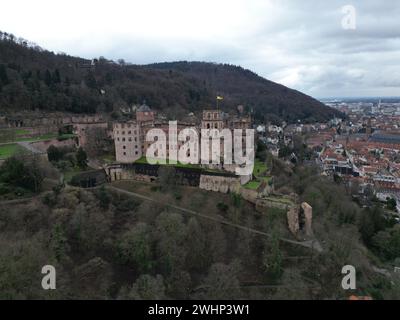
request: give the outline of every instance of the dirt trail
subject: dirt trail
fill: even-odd
[[[153,198],[136,193],[108,185],[106,188],[128,195],[141,199],[152,202],[162,204],[182,212],[190,214],[195,216],[213,221],[221,224],[229,226],[263,236],[270,237],[270,235],[264,232],[227,221],[219,218],[206,215],[200,213],[192,210],[171,204],[161,202],[154,199]],[[317,240],[313,240],[302,242],[297,241],[284,238],[280,238],[281,241],[287,243],[304,247],[312,249],[318,252],[323,252],[323,248]]]

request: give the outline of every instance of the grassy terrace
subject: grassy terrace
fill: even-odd
[[[257,178],[266,171],[267,171],[267,167],[266,164],[258,159],[255,159],[255,161],[253,171],[253,175]]]
[[[25,129],[17,129],[13,132],[18,136],[26,135],[30,134],[30,131]]]
[[[0,159],[5,159],[11,157],[16,154],[26,151],[23,147],[17,144],[13,143],[9,144],[0,145]]]
[[[282,203],[288,205],[294,205],[294,203],[291,199],[284,197],[280,197],[276,196],[278,197],[271,196],[273,197],[269,197],[265,198],[265,200],[269,200],[270,201]]]
[[[244,188],[251,190],[257,190],[263,181],[267,183],[269,183],[272,178],[273,177],[267,176],[268,177],[262,176],[265,172],[266,172],[268,168],[266,164],[258,159],[255,159],[255,162],[253,170],[253,180],[244,185]]]
[[[56,133],[51,133],[33,137],[27,137],[30,133],[30,131],[25,129],[6,129],[4,130],[0,130],[0,143],[26,142],[33,142],[44,141],[53,139],[57,139],[64,140],[76,137],[76,135],[72,134],[65,134],[59,135]]]
[[[260,181],[254,180],[249,182],[245,185],[244,184],[244,188],[251,190],[257,190],[259,187],[261,183]]]
[[[56,134],[47,134],[35,137],[28,138],[30,137],[18,137],[14,140],[17,142],[31,142],[44,141],[57,138],[59,136]]]

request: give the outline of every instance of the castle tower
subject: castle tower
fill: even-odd
[[[204,110],[203,112],[203,116],[201,126],[202,129],[216,129],[221,130],[225,128],[224,124],[223,113],[219,110]]]

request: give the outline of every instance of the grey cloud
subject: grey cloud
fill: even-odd
[[[140,33],[129,34],[131,30],[115,30],[109,31],[101,25],[98,33],[85,33],[86,25],[82,25],[82,35],[79,40],[73,39],[63,41],[63,37],[46,41],[40,44],[51,49],[89,58],[102,55],[112,59],[123,58],[131,63],[143,64],[162,61],[189,60],[196,60],[238,64],[250,69],[265,77],[318,97],[328,96],[399,95],[400,89],[400,69],[399,65],[400,49],[400,1],[362,0],[333,0],[329,1],[313,0],[250,0],[246,1],[234,0],[243,6],[243,15],[237,16],[239,29],[227,29],[225,34],[217,34],[221,30],[210,31],[206,36],[198,34],[165,34],[163,24],[158,25],[151,12],[142,13],[149,16],[149,23],[161,32],[148,35],[144,24]],[[350,4],[355,5],[357,16],[357,30],[343,30],[340,23],[343,17],[341,7]],[[173,19],[180,19],[191,8],[189,2],[185,2],[185,6],[182,12],[164,12]],[[231,11],[220,12],[221,24],[215,23],[217,29],[224,26],[224,20],[236,25],[229,15]],[[202,22],[206,27],[210,22],[205,16]],[[151,0],[155,3],[153,10],[157,10],[156,0]],[[191,9],[198,8],[200,2]]]

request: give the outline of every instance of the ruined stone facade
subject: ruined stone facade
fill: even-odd
[[[222,112],[218,110],[206,110],[204,111],[203,112],[203,118],[201,124],[201,128],[204,129],[216,129],[221,130],[225,128],[226,127],[223,112]]]
[[[306,235],[307,236],[311,236],[313,235],[312,226],[312,220],[313,212],[312,207],[307,203],[305,202],[301,204],[301,208],[304,214],[305,223],[304,226],[304,231]]]
[[[73,123],[73,131],[78,137],[78,145],[84,148],[87,143],[89,131],[92,129],[97,128],[103,130],[108,136],[108,123],[106,122],[81,122],[77,123]]]
[[[297,205],[290,208],[287,213],[288,227],[290,231],[291,231],[293,235],[297,236],[301,233],[308,237],[313,237],[312,224],[312,207],[307,203],[305,202],[300,205]]]
[[[176,132],[170,132],[169,123],[164,121],[156,121],[155,114],[148,106],[144,105],[136,109],[136,120],[114,123],[113,128],[113,133],[115,144],[116,161],[123,163],[132,163],[136,161],[147,154],[148,148],[155,143],[160,143],[159,150],[166,146],[165,154],[168,159],[177,160],[177,154],[186,141],[181,141],[177,138],[182,130],[188,128],[195,128],[199,134],[201,129],[212,129],[221,130],[227,128],[231,129],[244,128],[251,128],[251,117],[235,118],[229,118],[228,115],[218,110],[207,110],[203,111],[203,116],[200,126],[193,123],[177,123]],[[163,137],[155,137],[159,140],[151,141],[146,141],[147,133],[153,129],[158,129],[164,132],[166,141]],[[221,139],[221,164],[215,165],[215,169],[224,170],[234,172],[236,167],[235,165],[223,166],[223,154],[224,150],[223,143],[223,139]],[[170,140],[177,141],[176,145],[170,145]],[[209,155],[213,152],[211,142]],[[198,155],[200,155],[200,150],[193,150]],[[210,164],[211,169],[214,165]]]
[[[297,236],[298,233],[300,229],[299,220],[299,207],[297,206],[293,206],[287,211],[287,215],[288,227],[292,234],[296,236]]]

